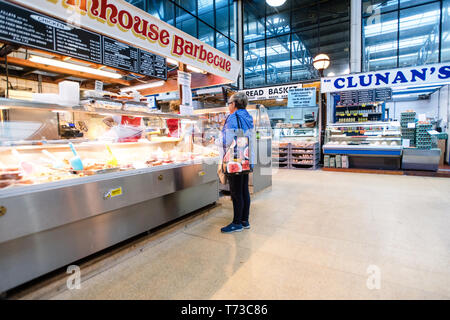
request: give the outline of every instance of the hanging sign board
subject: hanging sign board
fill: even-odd
[[[167,80],[167,68],[165,58],[97,33],[89,31],[55,18],[0,0],[0,40],[29,47],[57,53],[97,64],[101,64],[123,70]]]
[[[366,89],[370,89],[385,88],[403,86],[413,86],[446,83],[450,82],[450,63],[443,63],[414,67],[402,68],[389,70],[377,71],[364,73],[322,78],[321,81],[321,92],[326,93]]]
[[[313,88],[297,88],[291,89],[289,90],[288,99],[288,107],[290,108],[303,107],[309,107],[316,106],[316,88],[312,87]]]
[[[179,71],[178,72],[178,85],[185,86],[191,87],[191,74],[187,72]]]
[[[108,37],[156,54],[166,57],[172,57],[178,61],[201,69],[229,80],[232,82],[236,81],[240,71],[240,62],[178,29],[154,17],[148,13],[122,0],[16,0],[15,2],[34,10],[42,12],[53,17],[62,17],[68,19],[71,23]],[[44,28],[43,36],[52,37]]]
[[[290,89],[297,88],[302,88],[302,84],[293,84],[291,85],[277,86],[244,90],[249,100],[254,100],[275,99],[288,98],[288,94]]]

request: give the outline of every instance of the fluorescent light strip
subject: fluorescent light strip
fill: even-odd
[[[198,73],[206,73],[206,72],[198,68],[188,65],[186,66],[187,70]]]
[[[112,78],[117,79],[122,78],[121,74],[101,70],[75,64],[62,61],[43,57],[39,56],[32,55],[29,60],[33,62],[49,65],[66,69],[88,73],[104,77]]]
[[[131,87],[125,88],[120,89],[121,92],[130,92],[144,89],[156,87],[163,86],[165,83],[165,81],[155,81],[157,82],[152,82],[144,84]]]
[[[178,61],[177,61],[174,59],[170,58],[166,58],[167,63],[174,65],[178,66],[176,65],[178,65]]]

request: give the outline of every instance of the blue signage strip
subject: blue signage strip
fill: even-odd
[[[403,68],[355,74],[346,75],[334,77],[321,78],[321,93],[347,91],[351,90],[374,89],[405,86],[431,84],[450,84],[450,63],[437,64],[414,67]]]

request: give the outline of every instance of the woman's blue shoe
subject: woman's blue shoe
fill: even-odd
[[[221,232],[224,233],[226,233],[239,232],[243,230],[243,226],[240,224],[236,224],[232,223],[227,226],[222,228],[221,227]]]
[[[242,221],[242,225],[244,229],[250,229],[250,225],[248,221]]]

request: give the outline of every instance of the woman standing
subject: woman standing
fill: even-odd
[[[245,136],[249,137],[250,143],[250,167],[253,168],[254,159],[254,144],[252,140],[254,128],[253,119],[246,109],[248,102],[248,98],[244,92],[238,92],[229,98],[228,107],[230,114],[226,120],[222,130],[224,155],[236,136],[235,130],[242,129]],[[232,223],[221,229],[222,233],[230,233],[239,231],[250,228],[249,219],[250,202],[249,183],[249,177],[248,173],[229,175],[228,178],[233,206],[234,215]]]

